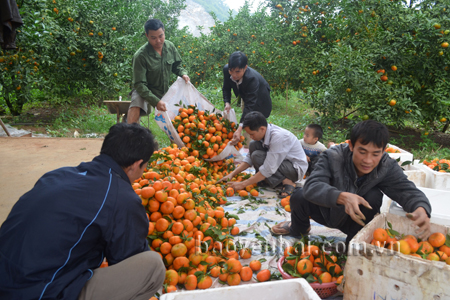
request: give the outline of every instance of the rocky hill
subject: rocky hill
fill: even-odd
[[[200,31],[197,27],[199,26],[203,26],[203,29],[201,30],[204,34],[208,34],[210,32],[209,27],[212,27],[214,25],[214,21],[210,14],[201,5],[197,3],[192,0],[186,0],[186,9],[182,10],[180,14],[178,25],[180,29],[186,26],[188,27],[190,32],[195,36],[200,36]]]

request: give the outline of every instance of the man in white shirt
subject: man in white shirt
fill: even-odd
[[[247,113],[243,120],[243,128],[250,136],[253,140],[250,144],[249,149],[249,153],[241,164],[231,173],[221,180],[226,181],[230,180],[236,175],[250,167],[254,166],[257,173],[245,181],[239,182],[230,182],[229,185],[236,190],[245,189],[246,186],[262,182],[267,186],[274,188],[281,184],[283,186],[280,192],[280,197],[285,197],[291,194],[296,186],[296,182],[302,179],[308,167],[306,155],[297,137],[292,133],[284,129],[272,124],[268,124],[266,119],[262,113],[257,111]]]

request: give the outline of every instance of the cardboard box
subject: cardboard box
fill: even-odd
[[[344,300],[375,299],[450,299],[450,266],[443,262],[429,261],[374,246],[369,243],[373,237],[373,231],[378,227],[387,228],[387,221],[391,223],[394,230],[404,234],[415,234],[415,228],[411,220],[400,216],[389,214],[380,214],[362,229],[350,242],[348,253],[348,259],[344,269]],[[431,232],[441,232],[447,235],[449,228],[443,225],[431,224]]]
[[[425,193],[425,194],[429,200],[432,207],[431,218],[431,222],[437,224],[443,225],[450,226],[450,191],[439,190],[419,187],[420,190]],[[407,214],[397,202],[393,201],[390,205],[389,213],[404,216]]]
[[[426,175],[425,183],[425,187],[435,189],[445,190],[449,190],[450,192],[450,173],[444,173],[435,171],[431,169],[427,166],[421,163],[419,164],[415,164],[414,166],[418,169],[424,172]]]
[[[171,293],[162,295],[161,300],[226,300],[230,299],[237,300],[264,299],[278,299],[301,300],[320,300],[319,296],[314,291],[308,282],[304,278],[294,279],[278,281],[273,281],[258,283],[210,289],[178,292]]]

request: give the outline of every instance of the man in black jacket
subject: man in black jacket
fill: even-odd
[[[100,154],[90,162],[82,163],[76,167],[65,167],[47,173],[39,179],[35,186],[18,200],[0,229],[0,299],[71,299],[75,300],[96,299],[148,299],[162,286],[165,276],[165,267],[158,253],[150,251],[147,240],[149,221],[140,199],[131,187],[131,183],[141,177],[154,150],[154,138],[149,130],[136,124],[121,123],[111,127],[103,143]],[[99,268],[104,258],[109,262],[109,268]]]
[[[243,53],[238,51],[231,54],[228,64],[224,66],[223,71],[224,78],[223,87],[223,97],[225,105],[225,111],[229,112],[231,108],[231,88],[236,96],[240,96],[244,104],[242,115],[240,121],[239,127],[234,134],[230,144],[234,145],[239,142],[242,130],[242,121],[246,114],[252,111],[259,111],[267,118],[269,117],[272,109],[272,103],[270,95],[270,87],[266,80],[256,71],[247,65],[247,56]]]
[[[336,228],[347,234],[347,243],[355,236],[357,232],[379,212],[382,204],[383,193],[399,203],[418,227],[417,233],[420,238],[427,238],[430,233],[430,223],[431,205],[423,192],[416,188],[413,182],[408,180],[396,160],[392,159],[384,150],[388,142],[389,132],[384,125],[372,120],[368,120],[355,125],[352,130],[349,144],[343,144],[330,148],[322,153],[313,171],[302,189],[297,189],[290,198],[291,212],[291,222],[286,221],[272,227],[271,232],[276,235],[288,235],[299,236],[310,231],[310,217],[317,222],[331,228]]]

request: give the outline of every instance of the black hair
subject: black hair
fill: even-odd
[[[105,138],[101,149],[100,154],[105,154],[111,157],[120,167],[125,168],[142,159],[143,161],[140,165],[141,167],[148,162],[156,147],[153,135],[150,130],[135,123],[132,124],[120,123],[112,126]]]
[[[323,134],[323,130],[321,126],[317,124],[310,124],[306,127],[312,129],[314,132],[314,137],[318,138],[320,140],[322,138]]]
[[[240,69],[244,69],[247,65],[248,60],[246,55],[238,50],[230,55],[228,65],[229,70],[232,70],[236,68]]]
[[[244,119],[243,120],[243,128],[248,127],[251,131],[255,131],[259,130],[259,128],[263,126],[267,127],[268,125],[267,121],[265,117],[261,112],[257,111],[252,111],[245,115]]]
[[[386,126],[376,121],[372,120],[367,120],[358,123],[352,128],[350,136],[350,140],[353,146],[354,146],[357,141],[360,141],[361,144],[366,145],[372,143],[378,147],[384,149],[389,141],[389,134],[388,130]]]
[[[156,31],[161,28],[164,30],[164,26],[162,22],[158,19],[151,19],[147,20],[144,26],[145,32],[147,35],[149,30]]]

